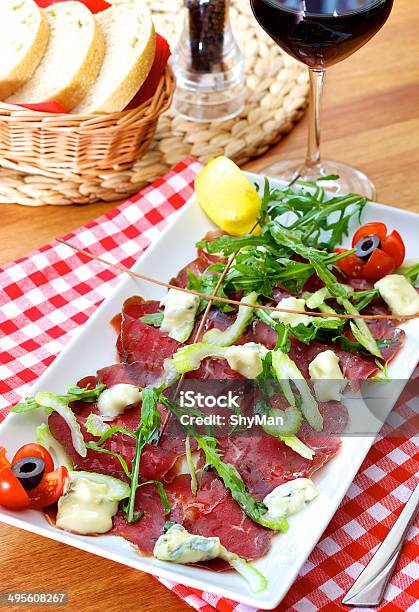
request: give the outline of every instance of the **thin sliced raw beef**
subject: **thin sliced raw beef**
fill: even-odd
[[[272,294],[274,302],[271,306],[276,306],[276,304],[282,300],[292,296],[295,295],[280,285],[279,286],[273,289]]]
[[[385,361],[390,361],[399,353],[403,346],[406,338],[406,334],[405,331],[395,327],[390,320],[385,320],[375,320],[368,323],[368,325],[375,339],[379,340],[388,341],[388,346],[381,346],[381,352]]]
[[[185,378],[204,380],[244,380],[243,376],[230,368],[225,359],[207,358],[202,361],[199,369],[195,371],[186,374]]]
[[[289,355],[292,360],[296,363],[305,378],[310,379],[309,374],[308,367],[311,361],[321,352],[332,349],[339,358],[339,363],[345,378],[354,381],[365,380],[378,371],[378,369],[374,362],[353,353],[348,352],[334,346],[333,347],[317,342],[313,342],[308,345],[293,339]]]
[[[190,475],[181,475],[165,488],[171,508],[170,515],[165,516],[161,500],[154,486],[150,484],[140,488],[137,493],[135,508],[143,511],[144,515],[138,522],[130,525],[126,523],[121,511],[114,517],[114,525],[111,534],[121,536],[135,544],[144,553],[151,554],[156,541],[162,533],[165,522],[170,521],[183,524],[185,528],[193,534],[205,536],[218,536],[227,549],[249,560],[258,558],[266,554],[270,547],[272,532],[256,524],[247,517],[233,499],[220,480],[214,474],[204,473],[201,486],[195,497],[191,492]]]
[[[376,340],[389,341],[388,346],[380,348],[385,361],[391,361],[402,348],[406,338],[406,333],[395,325],[393,320],[377,319],[368,321],[367,322],[372,334]],[[389,309],[385,306],[374,302],[364,311],[368,314],[389,314]]]
[[[368,291],[373,289],[373,283],[365,279],[355,278],[351,278],[347,277],[343,282],[348,285],[352,287],[355,291]]]
[[[72,443],[70,428],[58,413],[53,413],[49,418],[49,426],[52,434],[63,446],[77,469],[102,473],[112,475],[123,480],[127,479],[119,460],[114,456],[89,449],[86,458],[81,457],[75,450]],[[158,446],[146,446],[142,453],[140,469],[140,478],[144,481],[152,479],[163,480],[166,474],[171,470],[179,455],[184,454],[184,437],[176,437],[168,433],[163,435]],[[117,432],[103,444],[103,448],[118,453],[126,460],[129,470],[135,451],[135,439]],[[92,412],[97,413],[96,405],[78,403],[74,410],[86,443],[96,439],[85,430],[85,422],[88,415]],[[134,430],[138,427],[140,416],[139,408],[132,408],[110,423],[111,426],[118,425]]]
[[[163,534],[163,529],[165,522],[170,518],[164,515],[164,510],[162,502],[154,484],[148,484],[138,490],[136,498],[135,510],[141,509],[144,513],[140,520],[132,524],[128,524],[125,519],[124,515],[121,510],[113,519],[113,528],[109,535],[122,536],[137,546],[144,554],[152,554],[156,542],[159,536]],[[177,516],[173,511],[171,519],[177,523],[181,515]]]
[[[177,341],[162,333],[159,329],[141,322],[140,318],[146,314],[155,313],[160,309],[159,302],[146,302],[140,297],[134,297],[129,299],[124,303],[121,326],[120,338],[118,344],[121,362],[134,363],[132,362],[145,363],[157,367],[162,366],[165,358],[170,358],[180,345]]]
[[[291,449],[278,439],[268,435],[261,431],[254,431],[251,436],[248,432],[237,434],[219,441],[219,447],[224,450],[223,460],[235,466],[239,472],[250,492],[256,497],[261,500],[276,487],[287,481],[302,477],[309,477],[338,452],[341,440],[337,437],[310,434],[298,436],[316,452],[312,460],[305,459]]]
[[[247,517],[232,497],[230,493],[216,475],[204,472],[200,489],[195,497],[191,492],[190,475],[181,475],[170,484],[165,487],[172,507],[172,512],[182,513],[182,522],[185,528],[192,533],[206,537],[218,536],[226,548],[242,557],[250,560],[261,557],[268,552],[273,533],[257,524]]]
[[[373,359],[365,358],[353,353],[337,348],[336,345],[332,346],[316,342],[313,342],[307,345],[293,338],[289,354],[290,358],[296,363],[305,378],[309,379],[309,374],[308,367],[311,361],[321,352],[332,349],[339,358],[342,370],[345,377],[352,381],[365,380],[377,372],[378,369]],[[276,346],[277,334],[272,328],[258,320],[253,326],[254,341],[264,344],[267,348],[272,349]]]
[[[120,363],[100,369],[97,374],[97,379],[108,387],[121,383],[134,385],[143,388],[147,386],[156,384],[160,380],[162,370],[161,366],[157,366],[146,362],[134,362],[130,363]]]

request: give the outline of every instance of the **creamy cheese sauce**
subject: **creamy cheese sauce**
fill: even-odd
[[[183,328],[187,328],[193,324],[199,304],[199,297],[174,289],[170,289],[164,299],[162,300],[161,305],[165,307],[163,320],[160,329],[164,332],[170,334]]]
[[[310,479],[304,478],[299,478],[280,485],[265,497],[263,503],[267,506],[269,515],[274,518],[278,518],[289,516],[299,512],[311,501],[319,494],[314,484]]]
[[[83,534],[105,533],[111,530],[112,526],[112,518],[116,513],[118,509],[118,502],[110,500],[108,496],[108,487],[104,484],[98,483],[84,478],[80,478],[75,481],[71,482],[68,490],[64,496],[59,499],[56,520],[57,527],[65,530]]]
[[[164,535],[160,536],[155,545],[153,553],[156,558],[163,561],[169,561],[184,564],[202,562],[217,558],[222,554],[224,550],[218,537],[207,537],[190,534],[182,525],[173,525]]]
[[[97,406],[101,415],[106,417],[115,418],[121,414],[130,406],[137,404],[141,399],[141,393],[136,386],[129,384],[117,384],[103,391],[99,397]]]

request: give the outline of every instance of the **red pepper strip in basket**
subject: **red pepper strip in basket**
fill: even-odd
[[[104,0],[78,0],[82,3],[94,14],[98,13],[105,10],[112,5]],[[40,8],[46,8],[58,2],[68,1],[66,0],[35,0]]]
[[[160,35],[156,33],[156,51],[154,61],[148,77],[140,89],[135,96],[127,106],[125,110],[136,108],[151,98],[155,93],[161,78],[163,74],[171,54],[170,47],[166,39]]]
[[[49,113],[63,114],[67,113],[67,110],[57,102],[53,101],[46,101],[48,102],[21,104],[16,105],[24,108],[38,112]]]

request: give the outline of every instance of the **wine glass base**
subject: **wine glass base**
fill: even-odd
[[[289,183],[297,179],[307,181],[314,181],[326,176],[333,175],[339,175],[339,180],[326,181],[321,183],[323,188],[335,194],[340,194],[355,193],[363,196],[370,200],[374,200],[376,196],[375,186],[365,174],[352,166],[343,163],[330,161],[325,161],[320,165],[312,167],[308,167],[302,164],[300,160],[284,160],[263,168],[259,172],[272,178],[282,180]]]

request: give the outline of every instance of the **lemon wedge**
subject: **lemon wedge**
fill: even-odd
[[[196,178],[195,183],[195,192],[199,203],[207,215],[216,225],[229,234],[235,236],[243,236],[249,232],[255,224],[259,216],[261,207],[261,199],[255,188],[236,164],[225,156],[220,156],[210,161]],[[258,225],[252,233],[257,234],[261,232]]]

